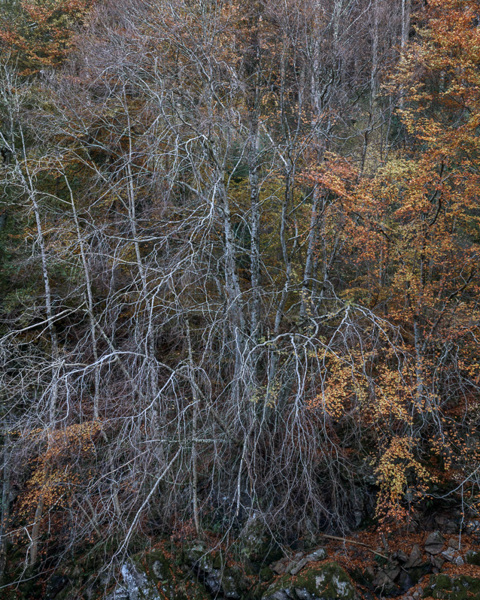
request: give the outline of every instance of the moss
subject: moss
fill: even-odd
[[[451,578],[443,573],[435,576],[431,576],[429,582],[429,586],[424,589],[423,598],[430,597],[430,596],[439,600],[480,600],[480,579],[475,578],[463,575],[455,578]]]
[[[269,587],[264,597],[266,599],[271,597],[277,592],[284,590],[297,589],[304,590],[314,597],[324,600],[331,599],[354,600],[357,596],[355,588],[348,575],[341,566],[334,562],[327,563],[312,563],[297,575],[293,577],[285,575],[278,579],[273,585]]]
[[[140,557],[137,555],[134,560],[138,568],[145,572],[149,580],[162,595],[173,600],[210,600],[208,595],[204,587],[188,569],[186,573],[180,568],[178,558],[174,552],[171,552],[165,548],[153,550]]]

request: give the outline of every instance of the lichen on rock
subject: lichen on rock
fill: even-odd
[[[285,575],[277,579],[267,590],[261,600],[286,600],[290,599],[303,600],[357,600],[358,596],[354,586],[345,570],[337,563],[333,562],[321,563],[311,563],[298,574],[294,576]]]
[[[428,586],[424,589],[423,598],[432,597],[439,600],[480,600],[480,579],[466,575],[452,576],[443,573],[430,576]]]

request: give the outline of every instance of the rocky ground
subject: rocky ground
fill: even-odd
[[[217,535],[206,533],[201,539],[173,538],[163,540],[125,560],[115,578],[88,567],[81,559],[57,571],[39,587],[21,593],[21,585],[11,597],[32,600],[145,600],[372,600],[383,598],[397,598],[401,600],[418,600],[428,598],[439,600],[480,600],[480,523],[473,522],[465,525],[463,534],[455,533],[455,527],[448,527],[448,520],[435,530],[418,533],[385,534],[377,531],[361,531],[347,537],[323,535],[314,542],[296,541],[295,548],[278,545],[259,522],[252,521],[233,542],[228,543]]]
[[[122,572],[123,580],[109,593],[108,600],[139,600],[143,598],[181,600],[192,598],[196,600],[257,598],[263,600],[314,600],[318,599],[367,600],[382,597],[396,597],[409,600],[431,597],[440,600],[455,600],[480,599],[480,551],[475,550],[476,540],[469,536],[451,535],[447,538],[438,531],[418,535],[407,535],[382,545],[374,545],[376,534],[361,534],[345,539],[325,538],[325,544],[313,550],[294,552],[261,568],[256,574],[247,561],[239,562],[225,557],[220,548],[210,549],[205,541],[197,540],[172,553],[164,544],[124,565]]]

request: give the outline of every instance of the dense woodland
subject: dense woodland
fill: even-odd
[[[0,5],[0,415],[0,575],[4,582],[41,573],[80,553],[99,552],[113,569],[125,556],[164,536],[193,537],[209,532],[231,540],[255,517],[282,544],[320,532],[343,536],[361,527],[375,527],[386,535],[415,529],[435,506],[457,507],[466,522],[479,516],[480,284],[480,1],[474,0],[3,0]]]

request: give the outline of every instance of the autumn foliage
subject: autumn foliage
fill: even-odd
[[[238,2],[108,2],[23,0],[1,15],[0,43],[8,55],[1,96],[1,178],[8,226],[0,222],[4,265],[1,335],[3,440],[5,486],[16,486],[19,494],[3,508],[2,524],[11,530],[31,567],[52,544],[77,549],[115,539],[117,558],[135,544],[177,531],[198,535],[209,528],[235,535],[254,514],[283,540],[374,524],[384,533],[415,530],[433,507],[461,506],[462,522],[480,514],[479,362],[480,126],[480,14],[477,0],[433,0],[415,7],[411,25],[391,2],[350,2],[349,11],[337,12],[342,2],[251,2],[247,8]],[[21,465],[10,462],[13,453],[22,457]]]
[[[72,49],[76,30],[88,14],[92,4],[92,0],[21,0],[8,11],[4,9],[0,12],[0,47],[12,63],[16,64],[22,73],[31,74],[50,67],[57,66],[68,56]]]

